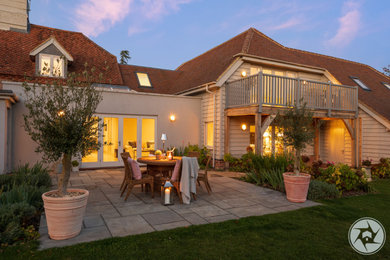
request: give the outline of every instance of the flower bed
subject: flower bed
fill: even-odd
[[[44,168],[40,162],[31,167],[27,164],[18,168],[13,174],[5,175],[0,175],[0,240],[1,246],[5,246],[23,241],[35,239],[39,237],[38,231],[41,212],[43,211],[42,193],[47,191],[51,185],[51,179],[46,168]]]

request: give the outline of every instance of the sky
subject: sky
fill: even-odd
[[[30,23],[83,33],[106,50],[118,57],[121,50],[129,50],[131,58],[129,64],[168,69],[175,69],[181,64],[197,56],[252,27],[257,29],[284,46],[333,56],[367,64],[379,70],[390,64],[390,0],[220,0],[69,0],[65,1],[53,0],[33,0],[31,6]]]

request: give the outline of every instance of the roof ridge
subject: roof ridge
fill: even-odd
[[[82,32],[76,31],[67,30],[55,28],[51,27],[45,26],[34,24],[29,24],[33,27],[39,27],[52,30],[57,31],[61,31],[73,33],[83,34]]]
[[[189,60],[183,63],[178,67],[175,69],[178,70],[183,66],[188,63],[206,54],[221,46],[234,39],[242,35],[243,34],[247,33],[250,29],[247,30],[231,38],[226,41],[225,41],[220,44],[219,44],[211,49],[210,49],[207,51]]]
[[[376,73],[382,76],[384,76],[390,79],[390,77],[385,75],[386,74],[382,73],[369,65],[359,62],[357,62],[345,59],[332,56],[303,50],[287,47],[281,44],[269,37],[263,33],[259,31],[255,28],[250,28],[252,29],[262,37],[263,37],[271,41],[281,47],[290,51],[294,51],[321,56],[323,57],[332,59],[346,62],[350,63],[364,66],[372,70]]]
[[[177,70],[167,69],[154,67],[146,66],[139,65],[129,64],[122,64],[118,63],[120,67],[121,66],[126,67],[124,66],[135,67],[147,68],[151,69],[164,70],[166,71],[177,72]]]
[[[248,29],[248,32],[245,38],[242,48],[242,53],[248,53],[251,41],[253,37],[254,32],[252,27]]]

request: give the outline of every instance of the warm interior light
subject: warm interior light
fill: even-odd
[[[241,128],[244,132],[247,128],[247,125],[246,124],[242,124],[241,127]]]
[[[242,71],[241,74],[242,77],[246,77],[247,75],[246,71]]]
[[[57,114],[59,114],[57,115],[61,117],[65,115],[65,111],[63,110],[60,110],[60,112],[59,110]]]
[[[171,115],[170,116],[170,121],[173,122],[177,119],[176,118],[174,114],[173,114]]]

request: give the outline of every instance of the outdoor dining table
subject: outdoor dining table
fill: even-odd
[[[146,157],[142,157],[137,159],[137,163],[138,162],[142,164],[146,164],[148,173],[149,174],[154,176],[160,174],[164,177],[166,178],[170,177],[172,173],[176,163],[176,160],[181,159],[181,157],[175,157],[174,156],[172,160],[165,159],[161,159],[157,160],[155,156],[150,156]]]

